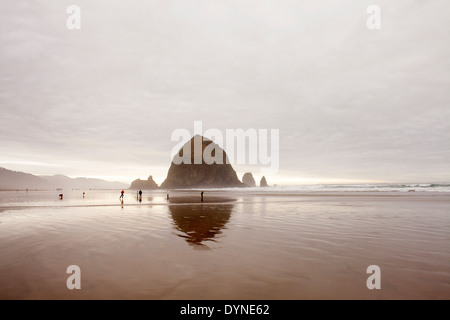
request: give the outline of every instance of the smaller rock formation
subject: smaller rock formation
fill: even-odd
[[[252,173],[248,172],[243,175],[242,182],[243,183],[247,186],[250,187],[255,187],[256,185],[256,183],[252,175]]]
[[[265,177],[264,175],[260,181],[260,187],[268,187],[268,185]]]
[[[132,182],[131,186],[130,187],[131,190],[142,190],[157,189],[158,187],[158,186],[151,176],[149,176],[148,180],[144,180],[138,179]]]

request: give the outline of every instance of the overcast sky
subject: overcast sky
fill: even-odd
[[[446,0],[370,0],[287,0],[279,1],[257,0],[133,1],[93,0],[0,0],[0,166],[29,173],[97,177],[126,182],[152,174],[159,184],[165,179],[171,160],[170,151],[176,143],[171,141],[171,131],[180,128],[193,129],[194,120],[202,120],[204,129],[280,129],[280,171],[267,179],[269,183],[289,184],[319,182],[450,182],[450,2]],[[66,7],[76,3],[81,9],[81,30],[68,30]],[[368,30],[366,8],[372,4],[381,7],[381,30]],[[240,179],[245,170],[253,170],[256,180],[260,178],[258,167],[235,166]]]

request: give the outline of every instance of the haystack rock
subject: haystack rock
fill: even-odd
[[[178,188],[194,188],[198,187],[205,188],[236,187],[245,187],[239,180],[235,171],[227,161],[227,156],[225,151],[212,141],[199,135],[196,135],[182,147],[171,163],[166,180],[161,184],[161,188],[167,189]],[[186,150],[187,154],[183,154],[183,150]],[[180,163],[179,159],[185,159]]]
[[[255,187],[256,185],[256,183],[253,177],[252,173],[248,172],[243,175],[242,181],[246,186],[251,187]]]
[[[260,187],[268,187],[268,185],[265,177],[264,175],[260,181]]]
[[[132,182],[131,186],[130,187],[131,190],[142,190],[157,189],[158,187],[158,186],[151,176],[149,176],[148,180],[144,180],[138,179]]]

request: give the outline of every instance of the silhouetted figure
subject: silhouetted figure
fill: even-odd
[[[139,202],[142,202],[142,197],[143,193],[142,190],[139,190],[138,194],[139,196]]]
[[[121,202],[123,203],[124,199],[124,190],[122,189],[120,197]]]
[[[85,192],[83,192],[83,200],[85,197]]]
[[[59,194],[60,201],[61,200],[63,200],[63,194]]]
[[[201,202],[205,201],[204,200],[203,196],[204,194],[203,190],[201,193]]]
[[[167,200],[169,200],[169,196],[170,192],[168,189],[167,194]]]

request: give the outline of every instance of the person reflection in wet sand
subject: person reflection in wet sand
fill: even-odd
[[[209,205],[169,205],[169,210],[174,223],[175,229],[181,232],[176,235],[183,238],[191,245],[204,247],[208,247],[202,242],[211,241],[216,241],[217,236],[221,234],[226,225],[230,218],[234,205],[232,204],[213,204]]]

